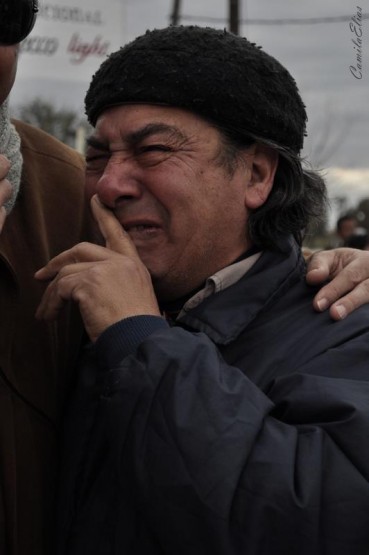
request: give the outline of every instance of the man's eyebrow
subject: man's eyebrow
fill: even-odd
[[[171,135],[175,139],[183,141],[187,138],[181,131],[181,130],[174,126],[162,123],[150,123],[139,129],[127,134],[128,135],[122,137],[123,141],[127,141],[130,146],[134,146],[149,137],[155,134],[163,133]],[[93,136],[86,139],[87,146],[103,151],[108,152],[110,149],[108,142],[100,140]]]
[[[104,142],[99,140],[92,136],[86,139],[86,145],[101,151],[109,151],[109,146],[107,142]]]

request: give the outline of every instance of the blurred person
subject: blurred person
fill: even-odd
[[[341,320],[333,323],[327,311],[315,315],[311,306],[316,290],[305,283],[306,264],[301,254],[302,229],[325,207],[325,184],[319,175],[303,169],[299,156],[305,135],[306,113],[294,79],[279,62],[245,39],[220,30],[192,27],[173,27],[147,32],[109,57],[94,76],[86,97],[86,112],[94,128],[87,152],[86,189],[106,247],[83,243],[57,256],[35,275],[41,281],[50,281],[36,316],[53,322],[68,299],[77,303],[91,342],[79,365],[78,382],[67,420],[61,488],[58,553],[71,555],[136,554],[289,554],[366,555],[368,550],[369,474],[369,307],[365,305],[345,319],[346,312],[330,313]],[[328,256],[330,270],[317,254],[309,282],[340,268],[337,255],[352,256],[354,252],[342,249]],[[324,287],[316,307],[324,311],[330,294]]]
[[[338,218],[336,225],[336,232],[338,239],[337,243],[333,246],[336,247],[347,246],[346,241],[355,231],[358,226],[358,222],[355,216],[351,214],[346,214]]]
[[[348,213],[341,216],[337,219],[336,226],[334,231],[331,235],[328,243],[326,247],[328,249],[336,249],[341,248],[346,246],[346,240],[354,231],[358,225],[356,217],[349,213]]]
[[[44,288],[32,278],[35,270],[56,254],[88,237],[88,215],[84,195],[84,162],[78,154],[42,131],[20,122],[11,122],[9,118],[8,96],[14,82],[20,41],[30,32],[36,16],[37,3],[26,0],[0,0],[0,229],[0,382],[0,554],[5,555],[50,555],[53,532],[56,475],[59,460],[58,433],[62,406],[71,375],[71,369],[79,348],[83,330],[78,312],[68,307],[57,323],[47,324],[35,321],[34,315]]]
[[[361,227],[356,227],[352,234],[346,238],[345,243],[346,247],[358,249],[363,250],[369,250],[369,236],[368,232],[365,228]]]

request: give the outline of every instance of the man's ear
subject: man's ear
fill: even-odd
[[[265,145],[255,143],[247,152],[247,162],[250,172],[249,180],[245,192],[245,206],[249,209],[253,210],[264,204],[268,197],[273,186],[275,174],[278,166],[279,154],[273,149]]]

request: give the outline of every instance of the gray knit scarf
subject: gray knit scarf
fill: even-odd
[[[10,120],[8,101],[6,100],[0,107],[0,153],[7,157],[11,164],[7,177],[12,186],[13,192],[11,198],[5,204],[5,208],[8,214],[14,206],[19,190],[21,178],[22,166],[23,161],[20,149],[20,138],[14,126]]]

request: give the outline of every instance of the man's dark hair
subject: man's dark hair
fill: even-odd
[[[325,182],[318,172],[303,167],[303,161],[299,155],[271,141],[254,135],[240,136],[239,132],[234,132],[216,125],[223,138],[223,152],[224,166],[228,169],[234,170],[240,151],[250,146],[256,142],[269,147],[278,153],[279,159],[273,186],[268,198],[264,204],[257,209],[250,212],[248,222],[248,234],[251,241],[256,245],[263,248],[278,248],[278,238],[292,234],[300,246],[307,228],[324,217],[327,206],[327,199]]]

